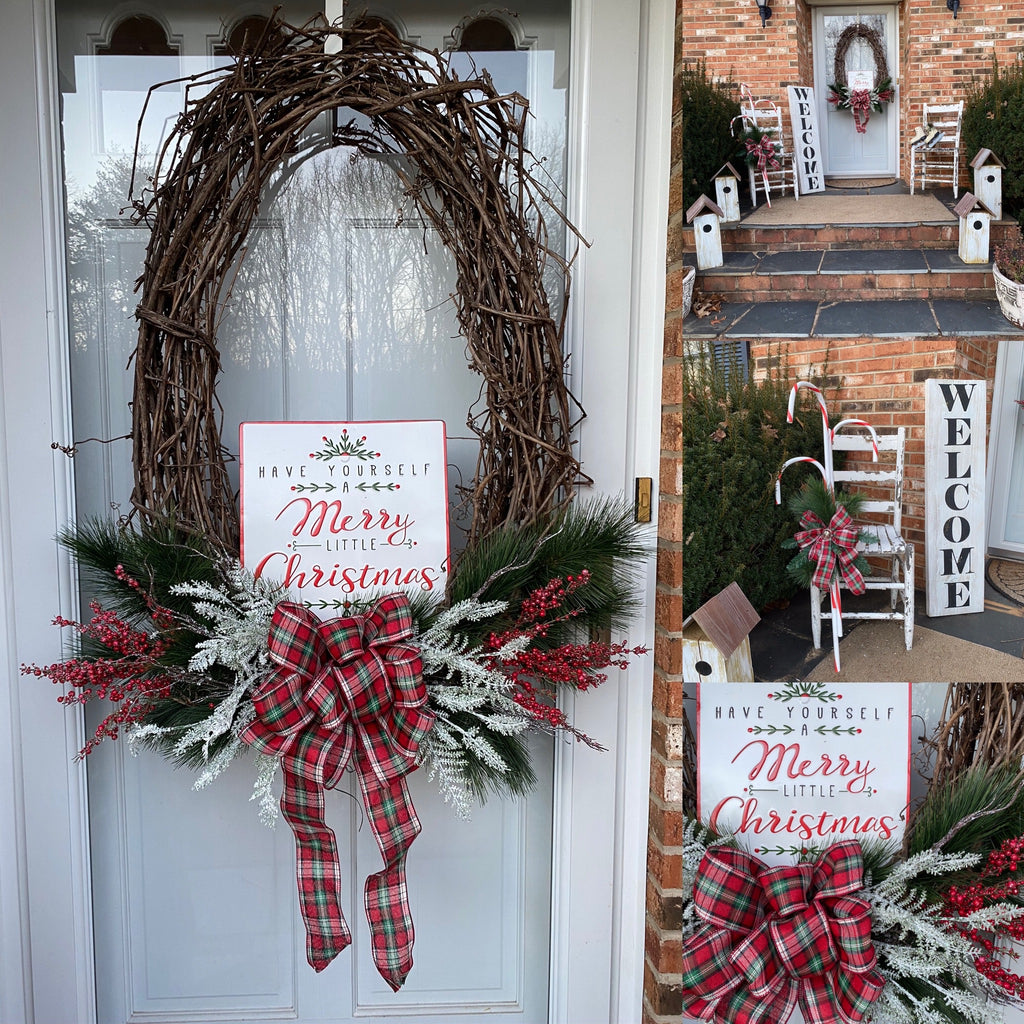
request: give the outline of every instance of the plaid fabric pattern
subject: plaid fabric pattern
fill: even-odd
[[[306,606],[282,601],[275,610],[267,643],[276,668],[253,696],[257,717],[240,735],[243,740],[263,752],[281,757],[285,783],[280,807],[296,838],[298,898],[307,933],[307,957],[314,970],[323,970],[352,940],[340,906],[341,877],[335,836],[324,819],[324,789],[337,785],[350,761],[354,764],[369,822],[386,866],[365,881],[365,903],[375,965],[392,989],[399,989],[411,968],[414,934],[405,875],[405,856],[420,827],[403,777],[416,768],[416,751],[432,725],[418,648],[408,643],[414,630],[408,598],[400,594],[381,598],[368,614],[321,622]]]
[[[807,550],[808,558],[816,564],[812,583],[821,589],[828,589],[837,567],[843,583],[855,594],[862,594],[866,590],[862,575],[855,565],[857,543],[859,532],[843,505],[837,505],[836,510],[827,526],[816,514],[808,510],[801,515],[800,524],[803,529],[794,534],[799,547]]]
[[[737,849],[711,848],[703,857],[694,886],[694,909],[705,924],[683,946],[683,1009],[692,1016],[718,1024],[783,1024],[798,1004],[808,1024],[860,1024],[884,986],[870,938],[870,905],[855,894],[863,886],[863,863],[860,845],[846,840],[825,850],[814,863],[770,868],[757,858]]]

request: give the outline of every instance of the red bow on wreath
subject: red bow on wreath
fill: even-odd
[[[827,527],[813,511],[807,510],[801,515],[800,524],[803,529],[795,534],[795,540],[801,549],[807,549],[808,558],[817,565],[812,579],[813,585],[823,590],[827,590],[838,565],[843,584],[854,594],[862,594],[866,590],[862,575],[856,566],[856,546],[860,530],[855,527],[844,506],[838,505]]]
[[[872,99],[870,90],[863,89],[851,91],[849,99],[849,104],[855,123],[856,131],[862,134],[866,133],[866,127],[869,120],[872,107]]]
[[[856,841],[844,841],[823,852],[815,862],[773,868],[739,849],[718,847],[707,850],[698,869],[693,896],[694,907],[704,925],[683,947],[683,1010],[717,1024],[783,1024],[798,1004],[807,1024],[859,1024],[885,986],[871,941],[870,905],[864,898],[850,895],[863,887],[862,849]]]
[[[307,931],[307,957],[312,967],[320,972],[352,941],[341,908],[341,879],[335,835],[324,820],[324,789],[336,786],[352,758],[367,815],[385,862],[385,869],[366,879],[364,901],[372,939],[372,954],[378,971],[395,991],[402,985],[412,965],[413,928],[405,878],[405,854],[421,828],[403,778],[416,767],[417,749],[432,725],[418,648],[406,643],[414,631],[410,606],[405,595],[392,595],[379,600],[368,614],[322,622],[303,605],[283,601],[274,609],[269,636],[270,656],[277,668],[260,686],[254,698],[257,717],[241,734],[241,739],[265,753],[281,757],[284,779],[281,808],[296,837],[299,903]]]

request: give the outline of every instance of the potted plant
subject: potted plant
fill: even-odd
[[[682,293],[682,315],[684,319],[690,311],[692,300],[696,275],[696,269],[690,265],[683,268]]]
[[[1006,243],[995,247],[993,271],[996,293],[1002,314],[1012,323],[1020,327],[1024,327],[1024,242],[1018,233],[1017,238]]]

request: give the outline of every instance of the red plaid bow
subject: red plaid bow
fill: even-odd
[[[866,126],[869,120],[872,107],[872,102],[870,90],[855,90],[850,93],[849,105],[854,118],[857,133],[866,133]]]
[[[854,594],[862,594],[866,590],[862,574],[856,567],[856,546],[859,534],[844,506],[838,505],[827,527],[814,512],[807,510],[801,516],[800,524],[804,529],[795,533],[795,539],[801,549],[807,549],[808,558],[816,564],[813,580],[813,584],[823,590],[829,589],[837,564],[843,584]]]
[[[275,609],[269,635],[270,658],[278,667],[260,686],[254,698],[257,717],[240,735],[243,740],[265,753],[281,757],[285,783],[280,806],[296,837],[299,903],[307,931],[307,957],[314,970],[322,970],[352,941],[340,904],[341,879],[335,835],[324,820],[324,789],[336,786],[352,757],[368,819],[385,861],[385,869],[366,878],[365,901],[376,968],[395,991],[411,970],[414,934],[405,878],[405,853],[421,829],[403,778],[416,767],[416,750],[435,720],[428,709],[419,650],[406,642],[414,633],[409,599],[399,594],[380,599],[368,614],[322,622],[303,605],[283,601]]]
[[[870,906],[863,898],[849,895],[862,888],[863,862],[859,843],[847,840],[829,848],[814,862],[773,868],[741,850],[719,847],[707,851],[699,867],[694,890],[694,906],[704,925],[683,947],[683,1009],[701,1019],[726,1024],[783,1024],[798,1004],[807,1024],[859,1024],[884,986],[871,942]]]
[[[774,170],[779,168],[780,164],[776,157],[776,151],[775,144],[769,135],[763,135],[759,141],[745,140],[748,156],[756,159],[758,171],[764,174],[766,165]]]

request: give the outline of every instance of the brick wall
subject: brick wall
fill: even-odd
[[[660,488],[653,713],[647,883],[645,965],[643,1008],[643,1024],[665,1024],[681,1016],[682,810],[682,675],[681,652],[682,596],[682,226],[681,52],[678,44],[674,96],[668,236]],[[677,41],[681,43],[683,0],[676,0]]]
[[[899,6],[899,66],[901,137],[905,141],[914,127],[922,122],[922,108],[925,101],[942,102],[963,98],[972,81],[989,74],[994,56],[1003,67],[1024,50],[1024,8],[1015,0],[964,0],[956,21],[941,0],[904,0]],[[753,1],[687,4],[683,48],[684,61],[705,56],[711,73],[749,84],[755,96],[786,104],[786,85],[813,85],[812,12],[805,0],[773,0],[773,16],[763,30]],[[901,173],[905,178],[909,168],[909,148],[902,142]],[[970,178],[964,170],[961,183],[968,186]],[[974,154],[964,154],[963,168]]]
[[[965,0],[955,21],[944,4],[929,0],[906,0],[901,11],[900,28],[901,48],[901,116],[903,125],[912,128],[922,122],[922,109],[925,102],[957,100],[965,96],[972,82],[991,72],[993,56],[1004,66],[1012,62],[1024,47],[1024,9],[1018,3]],[[903,168],[909,168],[909,151],[905,145],[901,155]],[[970,177],[964,170],[961,183],[969,185]],[[962,167],[966,166],[973,154],[965,153]]]
[[[925,588],[924,481],[924,433],[925,381],[930,378],[978,378],[988,380],[990,413],[998,339],[974,337],[880,338],[825,338],[813,337],[783,341],[793,379],[826,380],[832,423],[848,416],[867,419],[879,431],[901,426],[908,429],[904,484],[903,533],[915,546],[916,587]],[[770,359],[777,359],[778,339],[754,340],[751,354],[756,373],[764,373]]]

